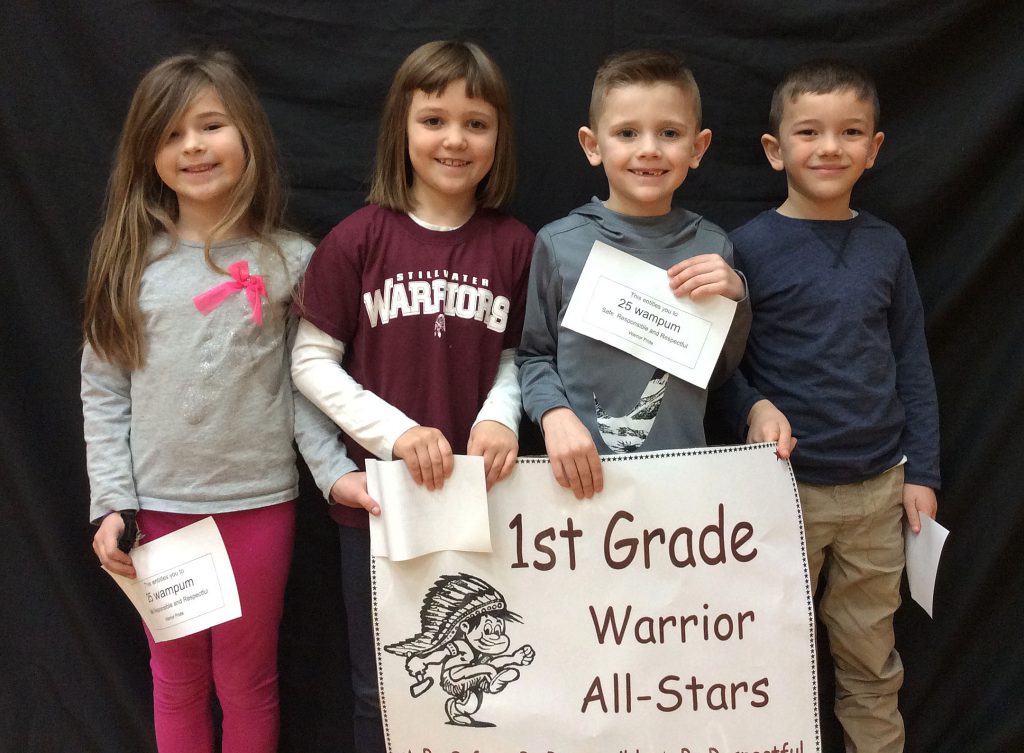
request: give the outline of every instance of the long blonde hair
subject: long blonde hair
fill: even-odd
[[[374,173],[368,201],[399,212],[410,212],[414,210],[411,194],[412,168],[408,155],[407,132],[407,119],[413,95],[418,89],[430,94],[442,93],[448,85],[458,80],[464,80],[467,97],[484,99],[495,108],[499,120],[493,165],[477,189],[477,201],[484,207],[499,208],[510,200],[516,179],[516,168],[510,99],[506,83],[498,66],[483,49],[474,43],[455,41],[433,41],[420,46],[405,59],[394,76],[381,117]]]
[[[85,338],[101,357],[129,369],[138,369],[145,363],[145,346],[139,300],[140,285],[155,235],[162,229],[174,240],[178,209],[177,197],[159,178],[153,160],[167,132],[204,88],[214,88],[240,133],[245,153],[245,164],[241,178],[232,190],[230,206],[204,243],[204,259],[213,270],[226,274],[212,259],[210,245],[243,220],[255,236],[266,243],[283,223],[284,201],[277,150],[267,116],[257,96],[255,86],[236,58],[223,51],[206,53],[177,55],[162,61],[145,74],[136,89],[122,131],[106,195],[104,220],[93,242],[85,293],[83,327]]]

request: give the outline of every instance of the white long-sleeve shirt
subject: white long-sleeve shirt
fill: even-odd
[[[391,459],[394,445],[400,435],[419,424],[402,412],[356,382],[341,366],[346,345],[327,334],[308,321],[302,320],[299,325],[292,354],[292,376],[296,385],[316,406],[370,453],[382,459]],[[514,348],[503,350],[494,384],[477,415],[474,425],[485,420],[497,421],[518,434],[520,413],[520,393]]]

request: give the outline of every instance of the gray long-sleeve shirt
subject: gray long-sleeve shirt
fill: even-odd
[[[91,494],[90,517],[94,522],[111,511],[135,508],[203,514],[256,508],[295,499],[299,490],[293,443],[294,438],[325,498],[336,479],[355,468],[338,437],[338,428],[293,389],[289,373],[289,342],[295,326],[288,310],[293,290],[312,252],[312,245],[297,236],[283,233],[275,236],[280,255],[250,239],[221,242],[212,248],[212,259],[223,268],[246,260],[250,276],[260,275],[267,289],[262,302],[262,327],[253,320],[253,306],[244,289],[233,291],[205,317],[192,301],[195,296],[234,280],[213,270],[204,262],[202,244],[179,240],[169,251],[166,236],[155,239],[139,292],[146,349],[146,365],[132,372],[102,359],[86,344],[82,360],[82,400]]]
[[[525,412],[538,424],[545,412],[557,407],[570,407],[589,430],[600,453],[670,449],[705,445],[703,422],[707,392],[612,346],[563,327],[562,320],[593,243],[598,239],[635,257],[665,269],[685,259],[704,253],[716,253],[732,264],[732,246],[723,230],[693,213],[678,208],[661,217],[631,217],[609,210],[596,198],[564,218],[543,227],[537,236],[531,270],[523,337],[517,357]],[[750,324],[750,306],[746,297],[739,305],[711,384],[724,380],[740,361]]]

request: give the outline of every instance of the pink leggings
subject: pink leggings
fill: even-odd
[[[279,722],[277,654],[279,626],[283,609],[283,598],[293,548],[295,524],[294,502],[290,502],[257,509],[213,515],[225,544],[239,592],[242,617],[183,638],[155,643],[147,628],[154,688],[154,718],[159,753],[214,753],[214,739],[211,696],[214,686],[223,711],[222,753],[275,753],[278,744]],[[142,511],[138,518],[146,543],[202,519],[203,515]]]

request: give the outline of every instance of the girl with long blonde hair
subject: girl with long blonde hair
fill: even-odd
[[[293,390],[288,371],[291,296],[313,248],[306,240],[281,230],[283,204],[276,150],[268,121],[253,84],[234,57],[220,52],[171,57],[147,72],[136,89],[122,133],[107,194],[105,218],[93,245],[85,298],[82,394],[95,552],[104,568],[130,578],[140,578],[125,540],[126,522],[135,517],[145,543],[212,515],[227,548],[241,603],[242,617],[181,638],[163,641],[145,628],[151,651],[156,737],[160,753],[213,753],[214,740],[211,698],[215,687],[223,712],[223,753],[272,753],[278,743],[277,637],[294,537],[294,500],[298,492],[293,439],[297,442],[323,493],[341,498],[358,474],[337,438],[335,426]]]

